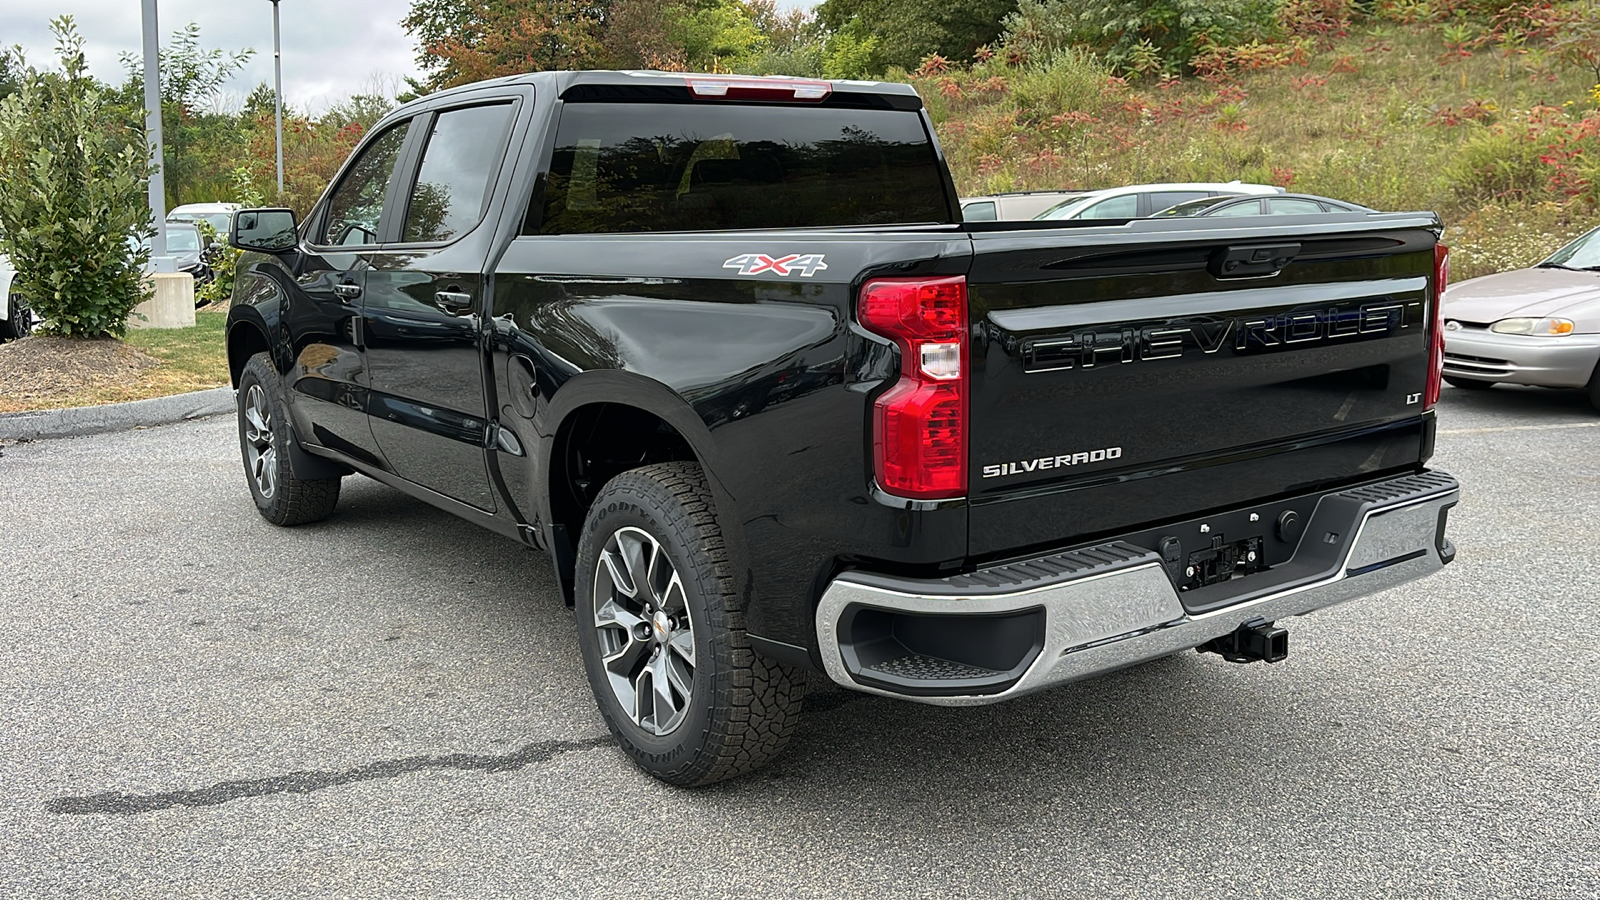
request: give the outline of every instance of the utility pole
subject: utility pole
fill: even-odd
[[[271,0],[273,12],[275,79],[276,125],[276,170],[278,198],[275,202],[281,203],[284,190],[283,134],[283,106],[282,93],[279,0]]]
[[[157,17],[157,0],[142,0],[143,47],[144,55],[144,90],[148,141],[153,161],[148,190],[149,203],[156,230],[151,238],[152,264],[156,272],[176,272],[176,260],[167,255],[167,241],[165,223],[164,169],[161,91],[159,56],[159,33]]]

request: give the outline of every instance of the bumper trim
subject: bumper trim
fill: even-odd
[[[1272,621],[1304,614],[1424,577],[1443,567],[1454,554],[1442,535],[1444,511],[1459,501],[1459,486],[1445,473],[1426,472],[1328,495],[1324,500],[1361,501],[1359,512],[1350,521],[1354,535],[1333,566],[1292,583],[1254,590],[1250,581],[1267,578],[1270,572],[1240,580],[1241,595],[1235,603],[1188,612],[1157,554],[1120,541],[949,578],[923,581],[852,572],[841,574],[826,589],[814,617],[824,666],[831,679],[847,688],[949,706],[988,704],[1190,649],[1234,631],[1244,621],[1256,618]],[[1043,649],[1021,675],[1005,689],[978,694],[941,694],[924,689],[913,693],[863,683],[852,670],[840,631],[847,612],[863,608],[917,615],[967,617],[1042,609],[1045,614]],[[1098,562],[1071,569],[1068,562]]]

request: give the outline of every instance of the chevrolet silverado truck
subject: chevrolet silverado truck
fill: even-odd
[[[1198,647],[1237,662],[1285,657],[1284,620],[1429,575],[1455,556],[1444,529],[1459,486],[1431,469],[1442,351],[1439,311],[1447,260],[1436,215],[1420,213],[964,224],[955,187],[919,96],[908,85],[624,72],[544,72],[476,84],[408,103],[374,127],[303,222],[285,209],[241,210],[229,236],[243,257],[226,332],[247,485],[262,516],[285,527],[333,514],[343,477],[358,472],[551,556],[599,710],[628,756],[670,784],[702,785],[746,772],[777,755],[795,728],[808,679],[826,678],[848,689],[933,704],[988,704]]]

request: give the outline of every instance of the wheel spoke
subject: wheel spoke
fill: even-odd
[[[618,555],[608,548],[601,553],[601,560],[612,590],[631,598],[637,596],[637,588],[626,577],[626,563],[619,563]]]
[[[670,730],[679,711],[680,705],[673,692],[673,687],[665,654],[661,654],[650,664],[651,684],[653,690],[654,724],[659,734]],[[686,690],[682,695],[686,704],[688,696]]]
[[[636,597],[648,570],[647,554],[653,541],[647,542],[646,535],[633,529],[619,531],[614,537],[619,555],[626,569],[627,583],[633,589],[628,595]]]
[[[262,465],[265,481],[262,491],[264,497],[270,498],[275,495],[277,484],[277,454],[274,448],[269,447],[261,455]]]
[[[685,701],[691,695],[693,674],[692,670],[677,653],[665,652],[660,655],[660,667],[668,682]]]
[[[674,634],[667,646],[669,652],[686,663],[691,673],[695,664],[695,650],[693,633],[689,630],[680,630]]]
[[[676,571],[672,569],[670,577],[658,595],[660,606],[674,616],[683,615],[686,611],[686,599],[681,579]]]
[[[647,665],[639,673],[631,685],[634,692],[633,701],[633,716],[636,724],[661,734],[655,714],[655,696],[653,688],[654,673],[651,667]]]

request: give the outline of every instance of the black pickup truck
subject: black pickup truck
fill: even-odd
[[[248,483],[261,514],[280,526],[319,521],[334,512],[342,476],[361,473],[553,556],[599,709],[627,753],[651,774],[678,785],[708,784],[767,762],[793,733],[808,678],[825,677],[847,688],[934,704],[985,704],[1196,647],[1235,661],[1282,659],[1288,648],[1282,620],[1426,576],[1454,557],[1443,530],[1458,484],[1430,469],[1443,350],[1438,314],[1447,265],[1436,216],[1416,213],[1032,223],[962,223],[956,191],[918,95],[905,85],[620,72],[545,73],[476,84],[409,103],[374,128],[302,224],[286,209],[239,212],[230,241],[244,251],[226,334]]]

